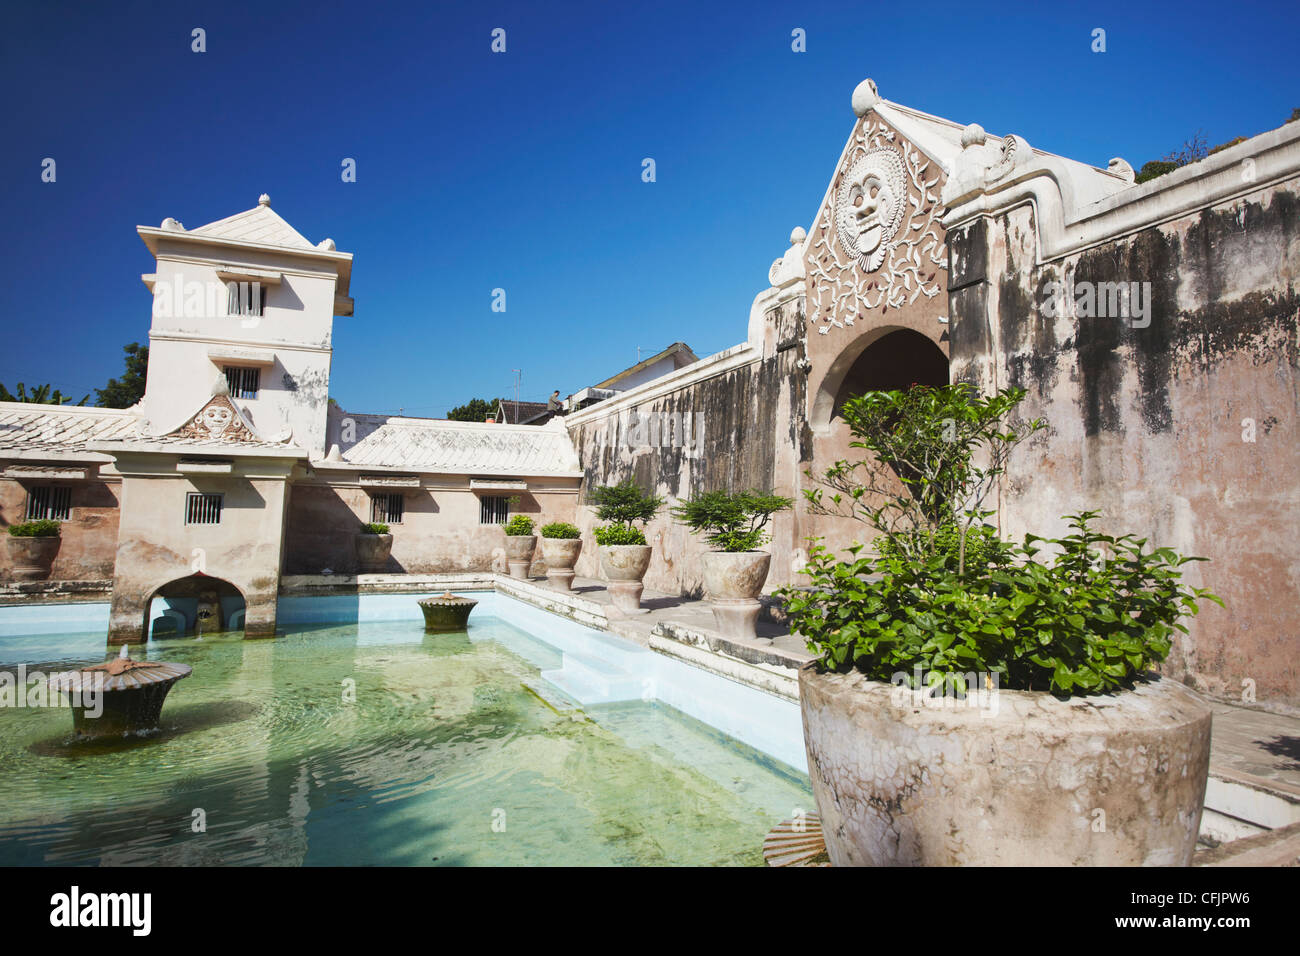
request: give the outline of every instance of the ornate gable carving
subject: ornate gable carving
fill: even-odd
[[[261,443],[261,439],[253,433],[229,397],[223,393],[213,396],[191,419],[167,437],[204,442],[243,443]]]
[[[937,193],[942,176],[941,168],[872,112],[867,112],[860,122],[836,176],[833,192],[819,213],[806,261],[810,292],[808,323],[824,335],[832,328],[850,326],[867,311],[895,309],[941,293],[940,272],[948,267],[940,217],[942,209]]]

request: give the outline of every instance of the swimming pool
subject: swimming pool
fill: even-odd
[[[0,707],[0,864],[391,865],[621,865],[760,864],[762,838],[776,822],[811,809],[797,706],[492,592],[473,592],[480,602],[467,633],[425,636],[415,594],[281,599],[277,639],[254,641],[224,635],[150,642],[147,657],[189,663],[195,673],[172,690],[156,737],[97,745],[72,742],[70,712],[62,708]],[[107,609],[100,605],[0,608],[0,666],[50,671],[103,659]]]

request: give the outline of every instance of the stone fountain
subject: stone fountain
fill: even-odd
[[[437,597],[423,599],[418,602],[424,615],[426,632],[447,632],[466,630],[470,613],[477,604],[476,600],[457,596],[448,591]]]
[[[82,738],[105,738],[147,733],[158,729],[163,703],[173,684],[191,674],[192,668],[184,664],[131,660],[128,655],[129,647],[123,644],[119,657],[104,663],[52,676],[49,680],[49,690],[68,693],[72,701],[74,730]]]

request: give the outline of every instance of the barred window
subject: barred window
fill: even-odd
[[[503,524],[507,522],[509,510],[509,501],[508,497],[484,496],[481,499],[480,524]]]
[[[262,286],[260,282],[236,281],[228,281],[227,285],[228,291],[228,314],[234,316],[261,316],[264,312],[266,297],[266,288]]]
[[[225,366],[224,371],[231,397],[237,399],[256,399],[260,385],[260,369],[256,367]]]
[[[32,488],[29,492],[26,520],[49,520],[64,521],[70,518],[70,510],[71,488],[66,486],[41,486]]]
[[[185,525],[220,524],[223,501],[223,494],[187,492]]]
[[[404,499],[402,494],[377,494],[372,496],[372,522],[386,524],[400,524],[403,518],[404,506]]]

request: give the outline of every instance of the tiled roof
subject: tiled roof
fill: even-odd
[[[267,205],[260,204],[252,209],[188,231],[193,234],[237,241],[261,243],[301,249],[313,249],[313,245]]]
[[[548,409],[548,404],[544,402],[515,401],[509,398],[503,398],[498,401],[504,415],[504,422],[516,424],[527,422],[535,418],[545,415]]]
[[[64,452],[81,450],[88,442],[118,440],[134,437],[138,420],[127,410],[0,402],[0,455],[7,451],[41,451]]]
[[[356,443],[339,442],[343,461],[355,465],[390,468],[423,473],[545,475],[576,472],[580,466],[566,429],[560,427],[524,426],[455,422],[446,420],[348,414],[356,429]]]

